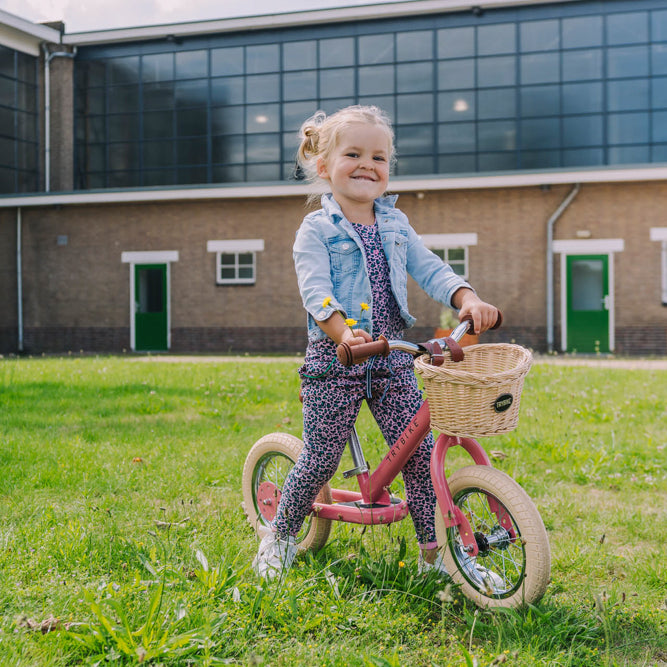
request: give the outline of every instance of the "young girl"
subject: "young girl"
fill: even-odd
[[[390,167],[394,159],[393,133],[387,116],[377,107],[349,106],[328,117],[319,111],[302,126],[298,162],[308,178],[328,184],[332,192],[321,197],[322,208],[306,216],[295,238],[294,258],[299,287],[307,315],[309,340],[304,364],[301,368],[304,424],[304,448],[284,484],[273,530],[265,529],[253,566],[259,575],[270,579],[290,567],[297,551],[295,537],[323,485],[333,477],[364,398],[387,441],[393,444],[423,403],[409,354],[394,351],[386,358],[376,357],[347,369],[338,363],[334,351],[343,340],[353,346],[383,336],[396,340],[416,321],[407,308],[407,273],[435,300],[459,310],[459,317],[471,316],[477,334],[496,323],[497,308],[480,300],[470,286],[424,246],[403,213],[394,206],[397,196],[383,196],[387,189]],[[437,552],[434,517],[436,499],[430,476],[429,462],[434,440],[429,434],[403,470],[407,498],[420,549],[419,570],[445,569]]]

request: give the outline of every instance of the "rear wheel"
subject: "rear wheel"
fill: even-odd
[[[255,443],[248,454],[244,466],[242,480],[245,513],[252,527],[256,530],[262,525],[267,526],[274,520],[285,480],[296,461],[303,447],[302,441],[291,435],[283,433],[273,433],[263,437]],[[331,520],[319,518],[311,514],[306,519],[296,538],[298,549],[318,551],[326,542],[330,532]],[[316,501],[328,504],[332,503],[330,487],[326,483],[317,497]]]
[[[460,584],[463,594],[481,607],[498,607],[515,608],[536,602],[543,596],[550,578],[550,549],[547,534],[538,510],[523,489],[505,473],[489,466],[468,466],[455,472],[448,481],[454,502],[466,516],[474,533],[479,552],[473,559],[465,549],[457,526],[446,528],[439,506],[436,512],[436,530],[438,542],[444,549],[443,558],[448,570],[455,582]]]

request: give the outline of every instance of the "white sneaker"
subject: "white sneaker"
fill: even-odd
[[[268,526],[260,526],[258,530],[261,539],[257,554],[252,564],[254,570],[259,577],[266,579],[272,579],[286,571],[291,567],[297,552],[297,547],[294,542],[294,538],[290,537],[286,540],[280,539]]]
[[[449,574],[442,558],[442,554],[439,552],[436,557],[434,563],[430,563],[425,560],[422,553],[420,551],[418,561],[418,573],[421,574],[431,572],[445,576],[449,576]]]

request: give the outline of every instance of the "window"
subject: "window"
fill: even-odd
[[[425,234],[421,236],[422,241],[426,247],[430,249],[445,262],[449,264],[456,274],[466,279],[469,277],[468,254],[468,250],[469,246],[477,245],[477,233],[468,233],[466,234]]]
[[[662,305],[667,306],[667,227],[660,228],[651,228],[650,233],[650,240],[661,242],[661,297]]]
[[[246,240],[208,241],[206,250],[216,254],[216,284],[225,285],[256,284],[256,253],[264,250],[264,241],[260,239],[250,239]]]

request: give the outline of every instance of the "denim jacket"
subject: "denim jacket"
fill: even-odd
[[[372,335],[373,307],[370,282],[366,267],[366,257],[363,243],[331,194],[324,194],[321,200],[322,208],[307,215],[297,233],[293,253],[298,283],[304,306],[308,314],[308,337],[310,341],[327,338],[316,322],[328,319],[336,310],[358,322],[355,328],[364,329]],[[407,275],[409,274],[427,294],[440,303],[450,306],[453,294],[461,287],[472,288],[437,256],[425,247],[404,213],[394,206],[398,197],[394,195],[376,199],[374,205],[376,219],[384,250],[389,265],[391,288],[407,329],[417,321],[408,311],[407,298]],[[368,310],[361,310],[361,302],[369,305]]]

